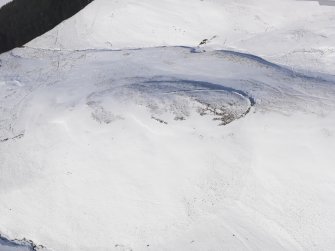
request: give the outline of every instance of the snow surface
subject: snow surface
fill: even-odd
[[[306,70],[315,70],[330,73],[334,73],[335,57],[335,29],[334,25],[335,15],[334,6],[320,6],[317,1],[276,0],[181,0],[146,0],[142,1],[130,0],[94,0],[88,7],[73,18],[65,22],[47,34],[31,42],[29,46],[41,48],[66,49],[109,48],[117,49],[151,47],[164,45],[169,46],[197,46],[203,39],[209,39],[208,48],[217,49],[233,49],[258,55],[274,62]]]
[[[26,46],[0,55],[0,250],[50,250],[74,251],[117,250],[335,250],[335,209],[335,117],[334,34],[334,7],[319,6],[315,1],[232,0],[138,1],[96,0],[80,13]],[[207,44],[195,47],[207,37]],[[253,54],[273,60],[275,64]]]
[[[334,154],[335,144],[335,91],[334,78],[328,75],[328,80],[299,74],[249,55],[220,51],[198,53],[186,47],[115,51],[97,50],[68,52],[28,49],[18,49],[2,55],[1,94],[2,124],[0,150],[1,173],[0,180],[0,221],[3,234],[19,239],[26,238],[54,250],[315,250],[331,250],[335,245],[333,230],[335,226]],[[226,106],[226,112],[244,111],[250,104],[245,96],[238,95],[238,90],[257,102],[246,115],[225,126],[219,126],[214,114],[200,115],[204,102],[200,92],[205,92],[204,98],[214,97],[212,106]],[[182,116],[184,120],[175,119]]]

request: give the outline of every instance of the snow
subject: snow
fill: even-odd
[[[196,46],[205,39],[213,39],[207,44],[208,49],[231,49],[258,55],[277,63],[300,69],[323,72],[332,73],[335,62],[335,49],[334,45],[335,35],[334,23],[335,13],[333,6],[320,6],[317,1],[274,0],[206,0],[202,1],[196,0],[164,0],[160,1],[150,0],[141,1],[129,0],[119,1],[113,0],[96,0],[83,11],[45,35],[31,42],[29,46],[41,48],[64,49],[76,49],[101,48],[110,49],[137,48],[161,46]]]
[[[333,250],[335,246],[335,174],[334,169],[335,123],[334,31],[331,21],[334,17],[334,7],[320,5],[315,1],[232,0],[136,1],[96,0],[84,10],[26,46],[0,55],[0,250],[60,250],[64,251],[119,250]],[[196,48],[206,37],[209,42]]]
[[[3,112],[7,116],[2,121],[2,137],[11,138],[0,144],[1,177],[0,188],[0,220],[3,233],[17,239],[28,238],[53,250],[219,250],[225,249],[242,250],[331,250],[335,243],[332,231],[335,227],[335,199],[333,185],[335,178],[333,170],[335,140],[334,121],[335,93],[334,78],[329,76],[331,81],[302,75],[247,55],[221,51],[194,53],[191,48],[173,47],[136,50],[63,52],[34,49],[17,49],[1,56],[3,66],[0,77],[6,85],[1,92]],[[238,107],[244,112],[249,102],[233,92],[231,88],[245,93],[257,101],[245,117],[236,117],[232,123],[221,127],[213,114],[199,115],[201,90],[217,100],[219,106],[234,102],[231,112]],[[182,113],[186,120],[175,120]],[[153,116],[167,122],[161,124]],[[25,134],[20,138],[13,138],[20,134]]]

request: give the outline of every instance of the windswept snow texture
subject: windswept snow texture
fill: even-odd
[[[329,73],[334,73],[335,57],[335,31],[334,27],[335,13],[334,6],[319,5],[318,1],[276,0],[176,0],[124,0],[120,1],[112,0],[96,0],[84,10],[43,36],[32,41],[29,46],[33,47],[53,49],[87,49],[91,48],[104,49],[140,48],[166,45],[171,46],[185,45],[190,46],[196,46],[203,42],[202,47],[208,49],[223,49],[236,50],[262,56],[271,61],[299,69]]]
[[[23,48],[1,55],[0,88],[0,230],[12,239],[30,239],[52,250],[72,251],[93,250],[333,250],[335,246],[335,174],[334,170],[335,156],[335,88],[333,75],[308,75],[295,72],[252,55],[226,51],[203,52],[185,47],[161,47],[148,49],[113,51],[107,50],[59,51]]]

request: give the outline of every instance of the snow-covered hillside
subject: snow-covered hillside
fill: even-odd
[[[205,39],[209,40],[208,47],[216,49],[226,48],[255,54],[278,63],[309,70],[316,70],[330,73],[334,71],[335,59],[335,31],[334,27],[335,13],[334,7],[322,6],[316,1],[276,0],[182,0],[163,0],[159,1],[153,0],[138,1],[132,0],[96,0],[85,10],[47,34],[29,44],[31,47],[45,48],[70,49],[105,48],[111,49],[148,47],[167,45],[172,46],[180,45],[195,46]]]
[[[252,56],[222,51],[195,53],[189,48],[157,48],[140,50],[59,52],[29,49],[19,49],[1,56],[1,104],[2,110],[0,156],[1,167],[0,198],[0,220],[3,234],[18,239],[27,238],[54,250],[267,250],[331,250],[335,243],[333,232],[335,225],[334,163],[335,135],[335,89],[334,80],[300,75]],[[219,126],[226,121],[231,123]]]
[[[58,251],[141,250],[333,250],[335,246],[335,171],[335,77],[333,71],[335,32],[330,20],[335,18],[333,7],[320,7],[316,1],[231,0],[137,1],[96,0],[80,13],[26,46],[0,55],[0,250],[53,250]]]

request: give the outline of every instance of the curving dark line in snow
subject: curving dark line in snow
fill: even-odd
[[[181,79],[173,80],[150,80],[142,82],[142,84],[150,84],[150,86],[143,85],[142,88],[150,88],[150,90],[156,92],[155,87],[161,91],[161,87],[163,87],[158,84],[172,84],[176,85],[172,87],[176,88],[179,84],[183,86],[181,89],[170,90],[165,92],[161,92],[162,94],[183,93],[187,92],[188,93],[206,91],[222,91],[237,95],[249,101],[249,106],[247,110],[233,119],[230,115],[228,119],[227,118],[225,112],[221,113],[216,111],[218,110],[212,107],[210,103],[205,103],[200,100],[195,100],[199,103],[206,106],[208,111],[217,116],[221,116],[218,120],[222,121],[221,125],[226,125],[232,122],[242,118],[246,116],[251,111],[252,107],[256,105],[256,102],[254,98],[243,91],[234,88],[212,83],[203,81],[189,80]],[[186,84],[192,88],[185,88],[184,86]]]
[[[22,133],[15,136],[10,138],[8,138],[0,139],[0,143],[6,142],[12,140],[19,139],[23,137],[24,137],[24,133]]]
[[[280,72],[285,74],[290,77],[295,78],[299,78],[308,81],[315,81],[321,83],[326,83],[335,84],[335,82],[333,81],[328,80],[319,76],[313,76],[290,69],[288,67],[273,63],[261,57],[252,54],[246,53],[230,50],[215,50],[214,52],[219,54],[220,53],[221,53],[227,56],[235,56],[241,58],[248,59],[252,61],[256,62],[266,67],[272,68]],[[189,47],[185,46],[181,46],[182,48],[186,48],[190,49],[191,53],[203,53],[207,51],[198,51],[197,48]]]
[[[188,80],[184,79],[179,79],[181,80],[151,80],[143,82],[144,83],[154,84],[157,83],[167,83],[182,84],[186,84],[184,83],[190,84],[196,87],[200,87],[202,89],[181,89],[177,91],[181,92],[190,91],[190,92],[195,91],[206,91],[210,90],[215,91],[224,91],[237,94],[249,100],[251,106],[254,106],[256,103],[254,98],[250,96],[245,92],[234,88],[221,85],[203,81]]]
[[[335,84],[335,82],[334,81],[330,81],[321,77],[322,76],[313,76],[309,75],[299,72],[293,70],[281,65],[273,63],[261,57],[251,54],[234,51],[228,50],[218,50],[215,52],[219,53],[223,53],[227,55],[237,56],[241,58],[249,59],[250,60],[258,63],[267,67],[273,68],[274,69],[290,77],[302,79],[308,81],[315,81],[319,83],[328,83]]]

